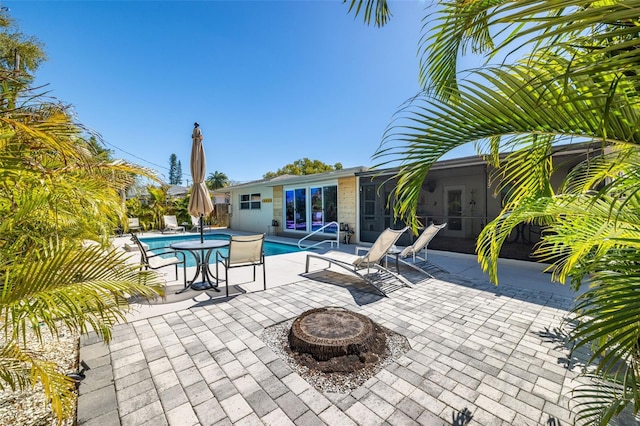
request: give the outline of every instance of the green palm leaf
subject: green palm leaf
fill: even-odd
[[[592,360],[596,366],[595,385],[576,391],[578,420],[604,425],[630,403],[635,414],[639,411],[638,374],[640,307],[637,302],[640,229],[640,177],[638,171],[640,148],[640,84],[638,70],[640,63],[640,0],[571,1],[513,0],[474,0],[436,4],[436,11],[426,17],[419,45],[421,83],[425,90],[399,111],[374,156],[379,166],[398,166],[395,214],[414,222],[419,190],[432,164],[453,149],[472,142],[494,169],[490,178],[501,181],[497,188],[510,194],[500,216],[486,226],[477,239],[479,262],[497,284],[497,260],[504,241],[518,224],[535,222],[543,226],[542,239],[533,253],[541,260],[549,262],[555,280],[563,282],[570,278],[575,288],[589,282],[590,288],[579,300],[574,313],[579,320],[571,338],[595,351]],[[609,152],[596,158],[590,157],[573,169],[559,186],[550,185],[561,164],[555,164],[553,154],[560,143],[598,148]],[[481,55],[480,68],[470,71],[467,80],[460,79],[459,58],[469,51]],[[486,66],[492,58],[506,62],[499,66]]]
[[[10,342],[0,347],[0,389],[4,389],[8,386],[12,389],[23,389],[40,382],[44,390],[46,400],[50,402],[53,411],[59,419],[68,418],[73,413],[75,398],[75,384],[73,380],[62,372],[55,363],[40,360],[37,355],[19,348],[16,344]]]
[[[86,248],[53,243],[47,250],[34,256],[21,257],[20,262],[7,262],[0,271],[5,284],[0,295],[0,305],[9,327],[13,330],[13,337],[18,338],[16,332],[32,326],[39,336],[39,323],[45,324],[51,333],[55,335],[59,320],[72,329],[87,333],[89,325],[105,340],[110,339],[112,325],[123,320],[128,306],[128,298],[133,295],[148,297],[162,296],[163,284],[156,274],[138,271],[139,266],[128,264],[123,254],[115,249],[104,251],[99,245]]]

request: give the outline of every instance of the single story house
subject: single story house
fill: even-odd
[[[401,229],[405,224],[396,222],[393,216],[394,202],[388,198],[395,186],[398,169],[382,169],[370,170],[365,167],[355,167],[325,173],[297,176],[286,175],[223,188],[229,194],[230,228],[250,232],[265,232],[301,238],[315,231],[328,239],[339,231],[335,225],[327,226],[331,222],[339,223],[341,232],[346,226],[350,231],[350,243],[373,242],[386,227]],[[436,162],[426,177],[419,198],[417,215],[424,226],[430,223],[447,223],[447,227],[440,233],[446,237],[475,240],[485,224],[497,217],[502,208],[504,193],[497,194],[498,183],[492,175],[493,170],[480,155]],[[589,156],[601,155],[602,151],[600,145],[588,147],[557,146],[552,158],[561,171],[553,176],[552,183],[556,187],[570,170]],[[528,243],[539,238],[532,229],[519,229],[514,237]],[[413,236],[408,233],[399,240],[400,245],[411,244]]]
[[[254,181],[221,189],[229,193],[230,228],[251,232],[265,232],[283,234],[293,237],[303,237],[313,232],[317,232],[326,238],[335,238],[339,230],[339,224],[356,230],[358,215],[357,173],[365,171],[366,167],[356,167],[310,175],[284,175],[269,179]]]

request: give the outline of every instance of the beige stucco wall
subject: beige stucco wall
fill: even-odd
[[[278,186],[273,188],[273,219],[277,220],[279,224],[278,228],[273,232],[279,232],[283,230],[282,223],[282,219],[284,216],[283,208],[284,204],[283,199],[283,186]]]
[[[347,177],[338,179],[338,223],[347,223],[351,229],[355,230],[355,234],[351,237],[351,243],[359,242],[358,225],[358,201],[357,178],[355,177]]]

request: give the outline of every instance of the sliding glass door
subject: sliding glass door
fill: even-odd
[[[306,190],[304,189],[286,190],[285,200],[286,206],[285,205],[286,216],[285,225],[287,230],[306,230],[307,226],[306,201]]]
[[[302,188],[294,188],[285,190],[285,225],[287,230],[311,232],[320,229],[326,224],[337,220],[337,186],[334,185],[330,186],[321,186]],[[337,233],[337,225],[324,229],[324,233]]]

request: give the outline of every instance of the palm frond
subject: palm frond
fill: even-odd
[[[392,15],[386,0],[343,0],[343,3],[349,3],[348,13],[353,12],[356,18],[362,12],[365,24],[370,25],[373,20],[376,27],[381,27],[388,23]]]
[[[573,391],[573,401],[575,402],[576,422],[580,424],[606,425],[628,405],[633,404],[640,398],[638,394],[629,392],[630,387],[623,385],[618,378],[609,377],[607,382],[603,381],[602,377],[594,375],[586,375],[592,379],[592,384],[578,386]]]
[[[457,80],[459,55],[464,55],[468,45],[474,53],[484,55],[488,61],[500,51],[525,58],[546,57],[561,57],[572,60],[565,63],[565,69],[556,75],[559,80],[580,75],[610,74],[625,71],[628,77],[637,79],[636,71],[639,61],[638,37],[640,5],[637,0],[595,2],[591,1],[556,1],[552,2],[539,0],[511,1],[484,1],[477,0],[446,4],[425,19],[419,50],[421,83],[426,90],[430,83],[440,99],[457,98]]]
[[[53,335],[56,331],[60,320],[71,329],[87,332],[90,326],[106,341],[110,338],[112,325],[123,320],[129,305],[127,299],[133,295],[152,297],[163,295],[163,283],[156,274],[138,271],[138,266],[127,263],[123,254],[115,249],[105,251],[99,246],[84,247],[52,243],[47,251],[14,259],[4,263],[0,272],[5,281],[0,296],[0,308],[6,320],[5,327],[10,326],[14,338],[18,338],[17,332],[31,326],[39,337],[40,323],[44,324]]]
[[[569,136],[581,142],[598,140],[604,143],[622,142],[640,145],[640,132],[635,124],[640,118],[637,96],[609,92],[610,82],[588,81],[583,76],[573,85],[559,84],[552,72],[562,70],[553,62],[548,68],[538,71],[522,66],[490,70],[484,74],[492,87],[476,82],[465,82],[459,102],[445,103],[425,95],[411,103],[399,113],[398,121],[389,128],[382,144],[373,157],[380,161],[375,167],[382,167],[401,163],[398,185],[395,195],[401,202],[396,204],[396,213],[401,216],[410,216],[416,204],[415,186],[421,184],[432,164],[448,151],[471,142],[478,144],[479,149],[494,150],[518,150],[536,143],[546,148]],[[541,189],[548,194],[549,188]]]
[[[75,382],[63,373],[55,363],[41,360],[37,355],[24,350],[11,341],[0,347],[0,389],[10,388],[14,390],[25,390],[40,383],[44,391],[46,401],[50,404],[53,411],[59,419],[68,418],[73,412],[75,400]]]
[[[420,83],[424,90],[433,91],[435,97],[443,100],[452,99],[457,99],[458,91],[458,62],[461,55],[470,50],[474,53],[488,53],[493,51],[495,46],[489,31],[488,12],[499,5],[505,3],[505,0],[496,0],[492,1],[476,1],[452,3],[447,3],[438,10],[426,16],[423,21],[423,34],[420,39],[419,44],[420,69],[419,78]]]

